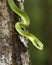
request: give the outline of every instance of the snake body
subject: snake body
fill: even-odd
[[[8,3],[12,11],[14,12],[22,18],[23,22],[22,24],[22,22],[18,22],[15,24],[15,28],[17,32],[21,35],[26,37],[27,38],[32,42],[35,47],[41,50],[43,49],[43,44],[42,43],[37,37],[30,33],[23,30],[24,28],[26,28],[30,25],[30,21],[29,18],[26,13],[20,10],[16,5],[14,1],[15,0],[8,0]],[[23,29],[22,29],[22,28],[23,28]]]

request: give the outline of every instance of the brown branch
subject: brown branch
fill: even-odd
[[[18,21],[22,21],[22,19],[13,12],[12,11],[10,8],[7,3],[7,0],[0,0],[0,65],[3,65],[1,64],[6,65],[30,65],[29,53],[27,44],[28,42],[28,40],[22,36],[17,33],[14,26],[16,25],[14,24]],[[23,2],[25,1],[22,0],[14,0],[17,6],[22,10],[24,10]]]

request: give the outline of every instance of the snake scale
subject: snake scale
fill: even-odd
[[[15,0],[8,0],[8,4],[13,12],[20,16],[22,18],[23,22],[22,24],[22,22],[18,22],[15,24],[15,28],[18,33],[23,36],[27,38],[32,42],[34,46],[40,50],[43,50],[43,44],[42,43],[37,37],[30,33],[23,30],[24,28],[26,28],[30,25],[30,21],[28,15],[24,12],[19,9],[16,5],[14,1]],[[23,29],[22,29],[22,28],[23,28]]]

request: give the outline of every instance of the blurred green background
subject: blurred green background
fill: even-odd
[[[45,50],[41,51],[37,49],[32,45],[30,41],[29,42],[28,46],[29,44],[29,48],[31,56],[30,58],[31,58],[32,65],[52,65],[52,0],[25,0],[24,6],[25,4],[25,10],[28,15],[30,19],[31,25],[30,23],[29,31],[39,38],[43,43],[44,45],[44,49]]]

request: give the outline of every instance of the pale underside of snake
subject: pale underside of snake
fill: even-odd
[[[42,43],[37,37],[30,33],[23,30],[24,28],[27,28],[29,26],[30,22],[29,18],[26,13],[20,10],[16,5],[14,1],[15,0],[8,0],[8,3],[12,11],[14,12],[22,18],[23,22],[24,23],[18,22],[16,23],[15,26],[16,31],[21,35],[27,38],[32,42],[34,46],[40,50],[43,50],[43,44]],[[22,29],[22,28],[23,28],[23,29]]]

